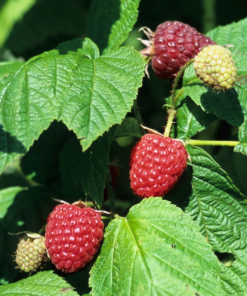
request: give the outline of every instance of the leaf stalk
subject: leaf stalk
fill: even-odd
[[[186,141],[186,144],[190,144],[196,146],[231,146],[233,147],[241,143],[238,141],[222,141],[206,140],[196,140],[190,139]]]

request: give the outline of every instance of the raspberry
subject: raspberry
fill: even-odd
[[[151,34],[149,29],[146,29],[146,33],[150,40],[150,46],[142,51],[140,52],[144,55],[151,55],[152,59],[151,58],[152,67],[157,77],[168,80],[173,79],[175,75],[190,59],[194,58],[199,51],[204,47],[208,45],[215,44],[210,38],[200,33],[194,28],[186,24],[176,21],[172,22],[168,21],[161,24],[157,27],[155,34]],[[148,45],[148,42],[142,42],[146,45]]]
[[[134,193],[142,198],[154,196],[162,196],[170,191],[174,186],[185,170],[186,169],[188,154],[184,146],[180,141],[159,135],[149,133],[143,136],[141,139],[131,151],[130,164],[130,171],[131,187]]]
[[[72,273],[84,267],[93,257],[100,247],[100,242],[103,238],[103,233],[104,225],[101,219],[101,214],[91,208],[85,206],[83,203],[79,202],[79,204],[62,204],[55,207],[53,211],[48,217],[46,231],[46,247],[52,263],[55,264],[56,268],[66,273]],[[80,208],[81,204],[83,204],[84,208]]]
[[[237,72],[234,61],[233,61],[231,53],[228,49],[218,45],[212,45],[207,47],[206,47],[200,52],[199,52],[195,58],[194,66],[197,76],[207,85],[216,89],[223,90],[232,88],[236,80],[236,76]]]
[[[35,272],[41,265],[46,256],[45,238],[37,234],[23,234],[20,238],[18,246],[16,253],[16,262],[18,265],[17,269],[18,268],[19,268],[23,271],[28,272]]]

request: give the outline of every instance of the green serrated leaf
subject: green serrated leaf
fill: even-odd
[[[61,277],[53,273],[53,271],[47,271],[45,272],[40,272],[35,275],[31,276],[26,279],[19,281],[15,283],[6,285],[4,286],[0,286],[0,294],[3,295],[13,296],[20,295],[24,296],[31,295],[36,296],[34,295],[41,296],[39,295],[52,296],[56,295],[59,296],[74,296],[78,295],[68,283]]]
[[[224,289],[228,295],[244,296],[246,295],[247,285],[247,254],[246,250],[237,250],[235,251],[234,252],[233,261],[229,266],[225,266],[221,264],[220,265],[220,271],[221,269],[220,276],[224,285]]]
[[[220,45],[224,45],[231,44],[238,48],[242,46],[245,41],[246,43],[247,39],[247,18],[244,19],[238,22],[234,22],[228,25],[224,26],[219,26],[216,28],[208,32],[207,35],[208,36],[218,44]]]
[[[168,295],[224,295],[221,285],[217,278],[218,272],[218,266],[217,259],[213,253],[210,246],[200,234],[198,226],[192,222],[191,218],[173,205],[159,198],[150,198],[144,200],[139,204],[131,208],[126,218],[119,217],[110,222],[105,233],[105,238],[101,252],[91,272],[90,285],[92,288],[92,295]]]
[[[206,236],[208,240],[215,250],[221,253],[229,253],[237,256],[238,252],[246,249],[247,245],[247,204],[245,198],[234,185],[232,181],[227,174],[204,150],[187,145],[186,148],[190,155],[192,161],[190,166],[184,174],[174,189],[165,197],[184,209],[186,213],[190,214],[199,225],[201,233]],[[241,271],[241,264],[238,257],[236,263],[232,264],[236,267],[223,268],[220,264],[221,272],[221,277],[224,282],[225,289],[228,295],[232,295],[231,290],[235,291],[233,295],[245,295],[243,294],[236,294],[237,291],[246,292],[247,286],[244,275]],[[231,283],[234,278],[234,284]]]
[[[23,64],[23,62],[11,61],[12,62],[7,61],[5,62],[0,62],[0,89],[3,89],[9,82],[13,76],[16,72]]]
[[[139,138],[141,138],[143,134],[143,130],[137,120],[134,118],[133,118],[128,117],[124,119],[120,126],[118,126],[115,133],[114,138],[117,138],[129,136],[133,136]]]
[[[28,231],[37,233],[46,222],[46,219],[49,213],[55,204],[51,197],[50,193],[39,187],[29,189],[17,187],[13,187],[1,190],[0,191],[0,257],[0,283],[4,283],[12,281],[19,272],[17,269],[15,269],[16,264],[13,259],[13,255],[17,248],[18,238],[15,236],[10,235],[7,233],[17,233],[23,231]]]
[[[0,201],[1,205],[0,210],[0,219],[3,219],[5,215],[7,212],[8,207],[11,205],[16,195],[20,192],[27,189],[20,187],[12,187],[8,188],[0,190]]]
[[[188,168],[178,185],[165,197],[182,206],[193,218],[200,225],[201,233],[207,237],[214,249],[220,252],[227,252],[231,253],[234,249],[243,248],[247,247],[247,220],[243,219],[247,216],[247,204],[244,197],[235,186],[225,171],[202,149],[187,145],[186,148],[191,158],[191,163],[192,169]]]
[[[99,0],[94,0],[91,6],[88,19],[89,19],[88,26],[87,36],[91,38],[95,43],[97,43],[101,51],[105,53],[115,49],[119,47],[127,38],[135,23],[137,19],[138,13],[138,8],[140,0],[134,0],[130,1],[126,0],[118,0],[113,2],[112,0],[107,0],[103,1]]]
[[[240,47],[239,48],[240,54],[242,52],[246,53],[247,51],[247,41]]]
[[[57,49],[58,49],[60,54],[74,53],[75,52],[83,56],[85,56],[91,59],[95,59],[99,57],[100,56],[99,51],[99,50],[96,44],[92,42],[89,38],[85,38],[83,42],[83,39],[81,38],[77,38],[69,41],[65,42],[64,42],[58,45]]]
[[[93,60],[78,54],[59,55],[57,50],[45,53],[29,60],[12,78],[7,87],[3,89],[0,98],[0,126],[2,125],[0,159],[0,172],[17,155],[25,152],[39,136],[42,131],[47,128],[54,119],[63,121],[69,129],[73,130],[81,141],[84,150],[88,149],[94,140],[95,140],[113,125],[120,122],[130,110],[137,93],[137,89],[141,84],[145,63],[140,54],[131,48],[122,47],[112,52]]]
[[[247,155],[247,120],[245,120],[241,127],[240,127],[238,136],[239,136],[240,143],[236,146],[234,147],[234,151],[237,152],[239,152],[245,155]]]
[[[196,105],[188,96],[184,95],[180,98],[180,103],[177,108],[177,116],[176,137],[185,140],[190,138],[197,134],[197,132],[204,130],[206,126],[213,122],[216,118],[215,116],[207,113],[202,110],[200,106]]]
[[[247,50],[243,51],[243,50],[242,46],[240,49],[234,49],[232,53],[233,58],[237,69],[237,76],[238,74],[237,80],[237,85],[238,83],[240,88],[241,87],[247,82],[243,79],[240,78],[246,78],[247,72]],[[238,82],[238,81],[240,81],[240,85]]]

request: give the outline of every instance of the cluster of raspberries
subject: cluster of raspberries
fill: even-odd
[[[16,254],[16,263],[18,264],[18,268],[26,272],[33,272],[40,268],[42,262],[45,258],[47,252],[52,262],[57,268],[65,273],[71,273],[77,271],[82,268],[91,260],[98,250],[103,239],[104,224],[103,223],[99,212],[89,207],[81,206],[81,202],[73,204],[62,204],[55,207],[52,213],[48,216],[45,237],[36,234],[37,238],[21,238]]]
[[[70,204],[64,203],[57,206],[48,217],[45,238],[37,234],[31,235],[26,234],[21,236],[16,255],[16,261],[20,269],[26,272],[33,272],[39,268],[47,253],[56,268],[66,273],[72,273],[84,267],[93,257],[99,249],[103,238],[104,226],[100,213],[81,202]],[[144,55],[150,55],[153,69],[158,77],[164,79],[173,79],[180,69],[190,60],[195,57],[194,68],[199,78],[208,86],[224,90],[232,88],[236,80],[236,68],[229,49],[216,45],[214,41],[200,33],[190,26],[177,21],[172,22],[168,21],[158,26],[155,34],[148,30],[149,42],[142,42],[149,46],[140,52]],[[134,193],[142,198],[162,196],[171,190],[185,171],[187,166],[188,154],[182,142],[156,133],[148,133],[142,137],[132,150],[130,158],[130,173],[131,187]]]
[[[216,44],[210,38],[200,33],[194,28],[186,24],[176,21],[172,22],[168,20],[167,22],[160,24],[157,28],[154,34],[149,33],[148,36],[150,40],[149,46],[141,52],[145,55],[151,56],[151,61],[152,67],[156,75],[160,78],[169,80],[174,78],[177,73],[186,63],[197,55],[200,50],[206,46]],[[148,43],[144,41],[143,44],[148,44]]]

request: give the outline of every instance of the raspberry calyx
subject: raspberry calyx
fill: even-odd
[[[162,196],[170,191],[174,186],[185,170],[187,165],[188,154],[184,146],[180,140],[173,139],[169,137],[165,137],[162,135],[148,133],[142,137],[132,150],[130,158],[130,173],[131,187],[134,193],[142,198],[145,198],[153,196]]]
[[[100,243],[103,239],[103,235],[104,225],[101,219],[100,210],[99,212],[87,206],[80,201],[73,204],[64,203],[55,207],[53,211],[48,217],[45,238],[46,236],[46,247],[52,263],[55,264],[56,268],[66,273],[72,273],[84,267],[94,256],[100,247]]]
[[[194,28],[186,24],[176,21],[172,22],[168,21],[159,25],[154,34],[149,28],[143,28],[144,32],[150,40],[139,40],[148,47],[141,51],[142,55],[151,57],[151,61],[152,67],[157,77],[169,80],[174,79],[176,74],[189,60],[195,57],[202,48],[208,45],[215,44],[210,38],[200,33]]]

